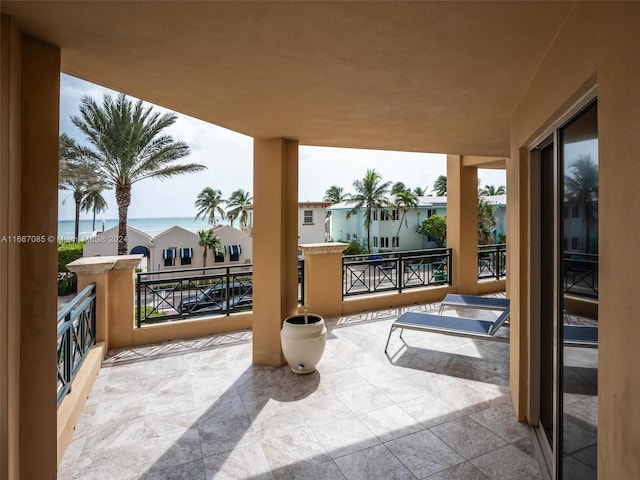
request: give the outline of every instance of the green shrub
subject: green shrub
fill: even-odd
[[[58,248],[58,272],[68,272],[66,265],[82,257],[82,253],[83,247],[85,242],[80,242],[76,243],[59,243]]]
[[[356,241],[352,241],[344,252],[343,255],[364,254],[369,252]]]
[[[72,294],[77,293],[77,277],[75,273],[67,272],[59,272],[57,280],[58,296],[64,296]]]
[[[82,248],[85,242],[80,242],[76,243],[68,243],[58,244],[58,272],[68,272],[67,265],[75,260],[82,258]]]

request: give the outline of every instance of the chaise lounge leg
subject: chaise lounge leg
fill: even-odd
[[[396,327],[393,324],[390,329],[388,337],[386,343],[385,347],[384,352],[387,353],[388,346],[390,341],[391,334],[392,334]]]

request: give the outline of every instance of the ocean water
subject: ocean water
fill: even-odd
[[[192,217],[170,217],[168,218],[129,218],[127,223],[130,226],[147,233],[152,237],[176,225],[197,233],[197,231],[207,229],[211,227],[209,223],[201,219],[196,220]],[[74,220],[62,220],[58,222],[58,240],[72,240],[74,233]],[[79,225],[79,236],[81,240],[85,240],[91,237],[93,231],[92,227],[94,222],[90,219],[81,219]],[[97,231],[102,231],[104,226],[104,231],[117,225],[118,219],[98,219],[97,217],[95,224]]]

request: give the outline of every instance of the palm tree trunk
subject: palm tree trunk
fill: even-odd
[[[400,220],[400,224],[395,237],[398,238],[398,246],[399,244],[399,233],[401,229],[402,225],[406,215],[406,211],[403,207],[402,212],[402,216]],[[393,246],[393,242],[394,240],[392,239],[392,249],[394,252],[397,247],[395,246]]]
[[[127,225],[128,209],[131,199],[131,187],[130,183],[125,185],[116,185],[116,200],[118,207],[119,220],[118,223],[118,249],[117,251],[118,255],[126,255],[128,250],[127,239]]]
[[[92,231],[96,231],[95,226],[96,211],[94,208],[93,211],[93,218],[92,227]]]
[[[74,193],[75,209],[75,215],[74,238],[74,242],[79,242],[79,221],[82,197],[81,193],[76,192]]]

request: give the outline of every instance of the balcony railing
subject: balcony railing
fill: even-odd
[[[253,310],[252,296],[253,292],[253,264],[246,264],[239,266],[209,267],[138,273],[136,281],[136,328],[146,324],[159,323],[203,316],[226,315],[236,312]],[[300,303],[304,304],[304,262],[298,261],[299,299]]]
[[[343,256],[343,297],[389,291],[397,291],[401,293],[403,289],[447,284],[452,285],[451,270],[452,260],[451,249],[433,249],[431,250],[410,251],[362,255],[349,255]]]
[[[95,285],[93,282],[81,292],[66,306],[57,315],[57,402],[59,406],[65,395],[70,391],[72,382],[87,354],[96,341],[96,296]]]
[[[598,298],[598,255],[594,254],[567,252],[564,252],[564,292],[569,294],[591,298]]]
[[[478,247],[478,278],[481,279],[493,278],[498,280],[506,276],[506,244],[496,244],[494,245],[483,245]]]

